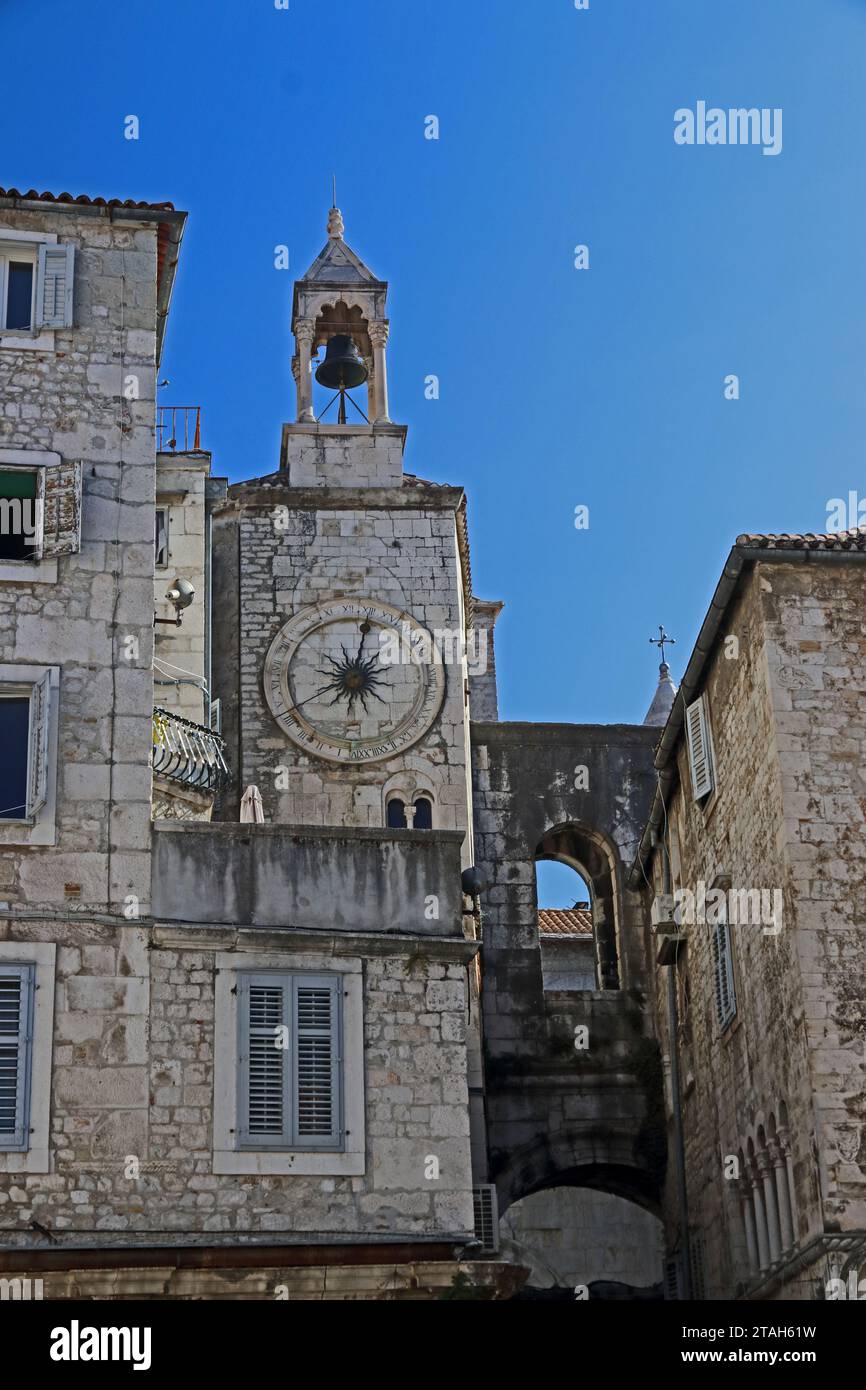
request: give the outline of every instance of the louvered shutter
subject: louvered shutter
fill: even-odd
[[[680,1259],[678,1254],[666,1260],[664,1267],[664,1300],[669,1301],[679,1301],[681,1296],[681,1282]]]
[[[341,982],[339,976],[296,976],[293,981],[293,1049],[294,1094],[293,1141],[299,1147],[316,1149],[339,1148],[342,1144],[341,1119],[341,1057],[340,1048]]]
[[[473,1201],[474,1227],[476,1239],[480,1242],[482,1254],[496,1254],[499,1249],[498,1203],[495,1184],[480,1184],[473,1187]]]
[[[36,327],[50,329],[72,326],[74,250],[72,245],[44,245],[39,246],[36,304]]]
[[[241,974],[238,979],[240,1043],[239,1051],[239,1136],[241,1144],[253,1148],[286,1148],[290,1146],[291,1109],[289,1052],[285,1045],[290,1039],[290,976],[274,974]]]
[[[26,965],[0,965],[0,1150],[25,1150],[28,1146],[29,1106],[33,967]]]
[[[709,794],[714,789],[714,776],[705,697],[703,695],[686,708],[686,728],[689,759],[694,799],[698,800]]]
[[[46,671],[44,675],[33,685],[30,700],[28,771],[27,808],[27,818],[33,820],[46,802],[48,793],[48,778],[50,695],[50,673]]]
[[[718,1024],[723,1030],[736,1014],[736,1008],[730,935],[728,922],[719,922],[712,927],[716,1001]]]

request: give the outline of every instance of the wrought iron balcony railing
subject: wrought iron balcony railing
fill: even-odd
[[[227,783],[229,774],[224,754],[225,744],[221,737],[209,729],[158,707],[153,710],[153,752],[152,763],[154,773],[178,782],[201,792],[216,792]]]
[[[156,432],[157,452],[201,452],[201,406],[159,406],[157,410]]]

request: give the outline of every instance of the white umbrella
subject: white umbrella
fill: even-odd
[[[240,823],[263,823],[265,819],[261,793],[256,785],[251,784],[246,789],[241,799],[240,806]]]

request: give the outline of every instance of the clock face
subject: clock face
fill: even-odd
[[[284,625],[269,649],[264,668],[264,693],[275,719],[294,742],[316,757],[349,764],[386,760],[418,741],[431,727],[441,708],[445,691],[445,675],[442,663],[429,660],[433,645],[429,633],[409,615],[392,605],[349,597],[306,608]]]

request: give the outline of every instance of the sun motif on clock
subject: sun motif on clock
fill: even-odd
[[[314,756],[339,763],[356,764],[387,760],[420,740],[430,728],[441,710],[445,692],[444,665],[428,659],[433,646],[429,633],[412,616],[387,603],[354,597],[319,603],[296,614],[280,630],[269,649],[264,666],[264,692],[274,718],[293,742]]]

